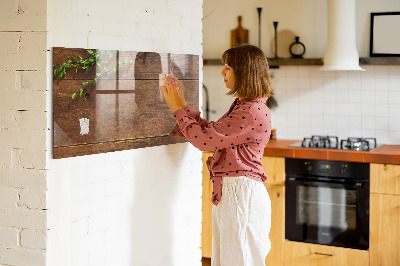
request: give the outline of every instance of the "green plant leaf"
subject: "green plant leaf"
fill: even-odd
[[[87,52],[91,55],[95,54],[94,53],[92,50],[87,50]]]
[[[84,81],[82,84],[83,86],[87,86],[88,85],[88,81]]]
[[[93,81],[92,85],[93,84],[94,87],[97,83],[97,79],[96,77]]]
[[[73,92],[71,98],[74,99],[75,99],[76,95],[76,91],[74,94]]]
[[[82,97],[83,89],[84,88],[80,88],[79,93],[80,97]]]

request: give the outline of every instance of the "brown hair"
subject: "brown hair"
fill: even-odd
[[[262,50],[255,46],[251,45],[240,45],[240,46],[226,50],[222,56],[222,62],[233,69],[235,77],[235,83],[234,88],[229,91],[226,95],[233,95],[242,98],[250,98],[252,99],[262,97],[268,97],[274,94],[271,87],[271,80],[269,70],[268,62]]]

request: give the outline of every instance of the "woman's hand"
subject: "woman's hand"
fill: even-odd
[[[179,93],[182,87],[179,86],[180,82],[179,83],[177,79],[168,77],[165,83],[164,82],[164,86],[159,86],[162,91],[167,104],[173,114],[176,110],[185,108],[186,105],[182,106],[181,103],[182,99],[182,95],[184,100],[183,92]]]
[[[187,102],[184,95],[185,89],[180,81],[176,78],[175,78],[173,74],[169,74],[167,78],[167,80],[172,82],[173,85],[177,86],[178,93],[178,97],[180,105],[183,108],[185,108],[187,104]]]
[[[185,108],[187,104],[187,101],[185,100],[184,93],[185,90],[182,84],[179,80],[172,76],[172,78],[176,83],[177,81],[178,89],[179,87],[178,92],[178,94],[179,102],[182,108]]]

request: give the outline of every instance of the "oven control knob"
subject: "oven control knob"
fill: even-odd
[[[345,173],[347,168],[347,164],[342,164],[340,171],[341,174],[344,174]]]
[[[305,162],[305,166],[307,171],[311,171],[312,169],[311,162]]]

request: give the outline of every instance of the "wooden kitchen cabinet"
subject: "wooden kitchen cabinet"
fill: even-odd
[[[299,242],[289,241],[286,240],[284,244],[285,247],[284,266],[315,266],[319,265],[328,266],[364,266],[369,265],[369,255],[368,251],[353,249],[339,247],[320,245]]]
[[[389,265],[400,265],[400,183],[400,165],[378,164],[370,164],[371,172],[370,176],[371,182],[370,209],[370,266]]]
[[[202,230],[201,241],[202,257],[211,258],[212,252],[212,207],[213,205],[211,201],[212,191],[212,183],[210,180],[210,175],[206,163],[208,157],[214,154],[210,152],[204,152],[202,156],[203,166],[203,179],[202,184],[203,188],[202,197]]]
[[[264,168],[264,170],[268,178],[265,184],[266,187],[271,200],[272,210],[272,216],[270,238],[272,246],[270,251],[266,259],[266,265],[283,265],[284,221],[284,182],[285,178],[284,171],[284,165],[285,159],[282,157],[263,157],[262,161]],[[203,183],[202,206],[202,257],[210,258],[212,254],[212,205],[211,201],[212,189],[212,184],[210,181],[210,176],[206,164],[207,158],[213,154],[210,152],[205,152],[203,155]]]
[[[382,164],[378,164],[370,163],[370,189],[371,193],[378,193],[396,195],[400,195],[400,165]]]
[[[265,183],[271,202],[271,230],[269,235],[271,243],[271,249],[266,258],[266,265],[268,266],[283,265],[284,235],[285,237],[285,186],[284,188],[285,180],[285,158],[281,157],[274,157],[264,156],[262,159],[263,168],[268,178]]]

